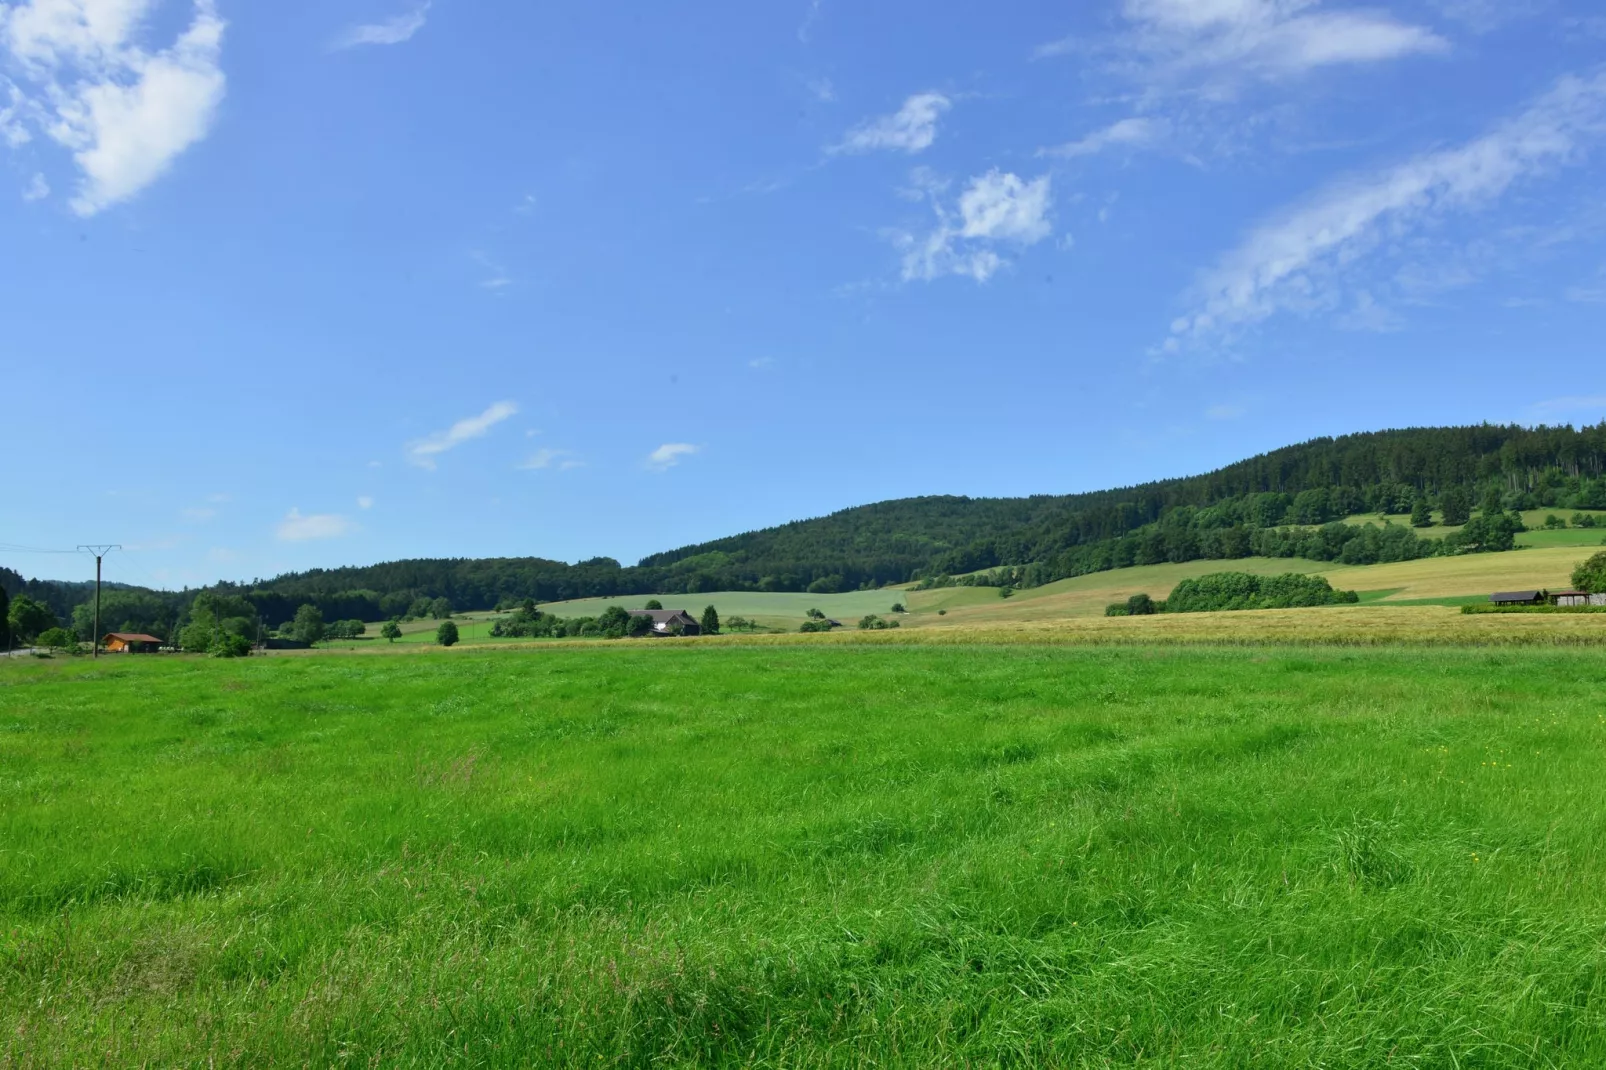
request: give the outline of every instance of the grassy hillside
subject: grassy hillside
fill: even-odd
[[[1345,566],[1295,559],[1248,558],[1229,562],[1205,561],[1138,567],[1099,573],[1018,591],[1006,599],[993,587],[954,587],[920,591],[897,587],[838,595],[743,592],[719,592],[663,599],[665,605],[699,614],[704,605],[714,604],[723,617],[746,616],[769,628],[794,632],[812,606],[854,628],[860,616],[872,613],[889,616],[892,604],[903,603],[909,611],[897,618],[904,629],[934,627],[962,630],[976,626],[1102,618],[1106,606],[1142,592],[1163,600],[1181,580],[1230,569],[1271,576],[1291,572],[1325,575],[1336,588],[1362,592],[1365,604],[1397,611],[1426,602],[1447,606],[1486,599],[1493,591],[1568,587],[1573,567],[1599,548],[1559,546],[1493,554],[1477,554],[1368,566]],[[612,604],[640,609],[649,595],[545,604],[543,610],[562,616],[593,616]],[[494,613],[458,614],[462,644],[518,644],[488,637]],[[419,621],[404,625],[403,645],[433,643],[438,621]],[[380,624],[375,622],[364,640],[326,644],[333,649],[369,649],[387,644],[376,638]],[[1329,614],[1311,620],[1338,621]]]
[[[1597,816],[1606,805],[1606,664],[1600,652],[1073,649],[1000,646],[884,649],[825,638],[819,646],[621,644],[586,649],[192,661],[150,660],[0,664],[0,801],[7,819],[0,861],[0,1061],[17,1065],[1070,1066],[1592,1066],[1606,1064],[1606,857]]]

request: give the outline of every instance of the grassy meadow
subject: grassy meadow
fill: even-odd
[[[1606,1064],[1606,652],[1601,649],[1056,647],[975,644],[936,629],[891,646],[808,637],[245,659],[80,659],[0,664],[0,1062],[5,1065],[1102,1066],[1581,1066]],[[1437,607],[1346,610],[1409,617]]]

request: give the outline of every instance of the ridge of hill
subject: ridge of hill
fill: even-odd
[[[1268,452],[1203,474],[1085,493],[1017,498],[919,497],[874,503],[650,555],[631,567],[606,557],[570,564],[541,558],[419,559],[285,574],[269,579],[211,589],[246,597],[269,624],[287,620],[303,602],[317,604],[328,619],[379,619],[406,613],[420,599],[446,598],[455,608],[487,608],[509,600],[563,601],[581,598],[744,590],[839,592],[998,570],[981,582],[1031,586],[1128,565],[1266,556],[1365,564],[1500,547],[1500,532],[1457,533],[1443,540],[1418,539],[1409,526],[1377,528],[1341,523],[1346,517],[1433,509],[1449,524],[1461,524],[1470,513],[1539,508],[1606,509],[1606,426],[1606,421],[1592,427],[1495,425],[1399,429],[1320,438]],[[21,578],[0,571],[8,591]]]

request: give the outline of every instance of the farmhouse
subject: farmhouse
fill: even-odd
[[[692,636],[699,635],[701,630],[699,622],[684,610],[630,610],[632,616],[643,616],[652,618],[652,634],[656,636],[683,635]]]
[[[1542,590],[1531,590],[1529,591],[1503,592],[1492,594],[1489,600],[1496,605],[1543,605],[1547,600],[1547,592]]]
[[[139,633],[108,633],[103,639],[103,649],[108,652],[137,653],[155,652],[159,650],[163,641],[147,634]]]

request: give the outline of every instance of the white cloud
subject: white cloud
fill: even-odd
[[[23,192],[23,200],[27,202],[35,202],[49,197],[51,190],[43,174],[37,172]]]
[[[1586,304],[1606,304],[1606,268],[1602,268],[1592,280],[1568,288],[1563,296],[1570,302]]]
[[[1040,154],[1065,158],[1073,158],[1097,154],[1111,148],[1141,148],[1163,138],[1169,132],[1169,123],[1162,119],[1135,117],[1120,120],[1108,126],[1090,133],[1078,140],[1052,148],[1041,150]]]
[[[339,37],[332,46],[337,50],[367,45],[393,45],[408,42],[425,24],[431,3],[425,1],[409,11],[376,23],[359,25],[351,28]]]
[[[1173,324],[1169,351],[1181,342],[1230,332],[1283,311],[1311,312],[1332,310],[1342,302],[1342,277],[1379,248],[1397,243],[1410,230],[1435,223],[1448,214],[1482,209],[1519,182],[1574,161],[1585,143],[1606,133],[1606,73],[1588,78],[1567,77],[1518,116],[1466,145],[1424,154],[1385,171],[1341,183],[1262,225],[1202,279],[1195,308]]]
[[[959,203],[963,223],[960,233],[967,238],[1001,239],[1033,244],[1051,234],[1052,226],[1047,217],[1050,203],[1050,180],[1047,175],[1028,183],[1012,173],[1004,173],[995,169],[975,179],[961,196]]]
[[[1082,46],[1082,42],[1074,36],[1067,36],[1035,47],[1030,57],[1034,60],[1047,59],[1069,54],[1078,51]]]
[[[814,26],[818,20],[821,6],[821,0],[809,0],[809,4],[802,22],[799,26],[797,32],[797,38],[800,43],[806,45],[811,43]]]
[[[1122,11],[1132,28],[1116,49],[1127,72],[1150,82],[1201,81],[1214,92],[1225,92],[1244,78],[1279,79],[1334,65],[1376,62],[1415,55],[1447,52],[1449,44],[1428,28],[1398,21],[1383,13],[1368,9],[1322,10],[1319,0],[1125,0]]]
[[[521,470],[541,470],[556,469],[562,471],[584,467],[584,462],[575,457],[571,451],[559,449],[544,448],[539,450],[518,466]]]
[[[460,420],[445,431],[437,432],[410,444],[407,449],[408,459],[414,464],[427,469],[435,469],[437,457],[463,443],[484,436],[496,425],[510,418],[518,412],[518,406],[509,400],[493,404],[480,415]]]
[[[279,523],[276,530],[277,538],[282,541],[307,541],[342,537],[354,531],[356,526],[346,517],[336,514],[324,514],[302,515],[298,508],[292,508],[284,520]]]
[[[808,81],[807,88],[812,98],[819,103],[833,103],[836,99],[836,93],[831,79],[822,77]]]
[[[748,368],[761,370],[772,368],[775,364],[774,358],[769,356],[765,356],[748,360]]]
[[[165,174],[178,156],[209,133],[227,82],[219,63],[225,23],[217,14],[214,0],[194,0],[194,18],[170,48],[150,53],[134,40],[157,0],[30,0],[0,9],[0,39],[32,95],[13,85],[11,105],[0,116],[0,133],[15,144],[18,115],[31,118],[50,138],[70,150],[83,175],[71,207],[86,218],[135,196]]]
[[[1566,396],[1549,399],[1535,403],[1528,408],[1529,414],[1536,419],[1543,419],[1575,412],[1589,412],[1606,419],[1606,395],[1594,396]]]
[[[7,84],[7,103],[0,107],[0,141],[4,141],[9,147],[15,148],[30,142],[32,137],[22,119],[23,112],[29,109],[30,103],[15,84]],[[0,11],[0,19],[4,18],[4,13]],[[0,22],[1,30],[4,22]]]
[[[647,458],[647,467],[656,471],[664,471],[678,464],[684,458],[700,452],[700,446],[684,443],[667,443],[654,450]]]
[[[375,503],[375,499],[371,496],[363,495],[356,498],[356,503],[359,509],[366,511],[372,509]]]
[[[911,95],[896,113],[867,121],[849,131],[843,142],[832,150],[839,152],[864,152],[882,149],[897,150],[912,154],[924,151],[936,139],[938,118],[952,107],[950,99],[942,93],[932,91]]]
[[[942,187],[927,180],[923,185],[939,223],[930,233],[920,236],[904,231],[890,231],[888,236],[903,253],[902,276],[905,281],[934,279],[951,273],[985,282],[1007,263],[992,245],[1003,242],[1026,248],[1051,235],[1051,179],[1046,175],[1028,182],[1014,174],[995,170],[971,179],[958,200],[957,213],[946,209],[940,198]]]

